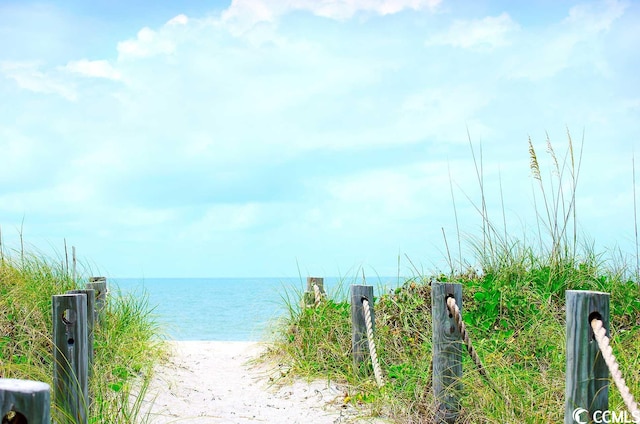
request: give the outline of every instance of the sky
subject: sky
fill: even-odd
[[[482,235],[481,182],[491,220],[511,237],[534,241],[538,235],[536,211],[544,217],[543,196],[530,168],[529,139],[535,150],[549,203],[558,189],[558,176],[546,141],[551,143],[568,192],[570,179],[569,136],[579,170],[575,205],[580,239],[602,251],[634,252],[634,159],[640,130],[640,1],[339,0],[129,1],[120,0],[0,1],[0,225],[3,251],[20,249],[20,234],[31,249],[58,258],[74,245],[81,261],[93,272],[115,277],[240,277],[345,276],[364,270],[370,276],[446,271],[448,255],[474,265],[469,241]]]

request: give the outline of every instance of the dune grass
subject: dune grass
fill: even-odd
[[[94,330],[94,362],[88,391],[93,401],[88,415],[90,423],[101,423],[146,422],[146,414],[137,400],[142,398],[151,378],[153,366],[164,353],[165,349],[160,336],[161,332],[144,295],[127,296],[112,290],[109,295],[103,320]],[[4,378],[14,378],[41,381],[51,385],[53,376],[52,305],[52,296],[84,286],[72,278],[63,265],[44,256],[21,251],[13,256],[3,253],[0,262],[0,375]],[[64,412],[52,404],[52,419],[59,423],[69,422]]]
[[[476,349],[498,391],[494,392],[480,376],[466,353],[463,354],[463,368],[460,423],[525,423],[562,422],[564,415],[565,366],[566,356],[564,294],[567,289],[597,290],[611,293],[611,324],[612,346],[632,393],[640,397],[640,306],[638,281],[633,281],[634,272],[605,260],[588,245],[581,244],[577,234],[576,194],[582,150],[576,154],[570,134],[566,153],[559,159],[549,139],[546,144],[554,180],[544,180],[533,142],[529,142],[530,165],[533,178],[538,187],[536,203],[537,234],[532,245],[511,237],[508,230],[488,216],[481,159],[474,155],[482,201],[476,207],[482,222],[482,231],[479,237],[464,237],[459,233],[459,244],[464,239],[474,253],[470,262],[450,263],[452,273],[430,276],[416,275],[406,279],[402,286],[375,298],[376,338],[379,359],[387,382],[381,389],[376,386],[372,374],[364,378],[354,371],[351,357],[350,308],[346,298],[331,298],[316,308],[306,308],[289,301],[289,316],[276,343],[275,353],[291,364],[291,374],[311,378],[326,378],[345,382],[349,390],[343,402],[357,404],[373,415],[382,415],[401,423],[420,423],[433,421],[434,401],[431,384],[431,281],[453,281],[463,284],[463,316]],[[610,410],[623,411],[625,407],[615,386],[610,385]]]

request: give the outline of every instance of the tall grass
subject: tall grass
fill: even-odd
[[[612,345],[632,393],[640,394],[640,308],[638,284],[628,278],[629,273],[607,260],[590,245],[581,242],[577,232],[576,194],[582,154],[582,145],[576,150],[569,133],[566,150],[559,155],[547,136],[545,156],[539,155],[531,138],[528,143],[530,167],[535,189],[535,208],[537,235],[527,242],[511,236],[506,224],[502,186],[500,192],[502,215],[498,221],[489,216],[481,151],[477,155],[471,146],[481,199],[475,207],[482,223],[482,234],[465,238],[474,254],[471,263],[459,257],[456,264],[447,253],[452,272],[448,275],[423,276],[417,273],[397,289],[379,296],[375,305],[378,354],[388,384],[379,390],[371,378],[363,378],[352,369],[349,308],[345,299],[330,300],[316,308],[298,308],[296,303],[291,305],[289,319],[276,346],[280,355],[291,363],[293,374],[313,378],[329,378],[344,382],[348,387],[344,402],[359,405],[372,415],[381,414],[403,423],[431,422],[434,402],[431,385],[431,315],[430,282],[437,280],[463,283],[463,315],[473,342],[498,392],[494,392],[479,375],[467,355],[463,356],[463,382],[461,423],[523,423],[562,422],[564,412],[565,325],[564,292],[568,289],[589,289],[611,293],[611,325]],[[624,406],[613,385],[610,390],[610,410],[623,410]],[[542,164],[545,157],[549,163],[548,167]],[[456,222],[457,212],[452,189]],[[477,267],[479,272],[467,272]]]
[[[150,381],[154,365],[164,352],[164,347],[160,336],[161,330],[154,318],[146,296],[126,296],[116,292],[110,293],[103,319],[94,331],[94,361],[89,391],[93,401],[88,415],[91,423],[145,422],[146,418],[137,400],[141,398]],[[42,381],[51,385],[53,375],[52,296],[81,287],[73,279],[64,263],[38,254],[32,254],[21,249],[17,254],[11,255],[3,250],[0,265],[0,375],[4,378],[15,378]],[[70,422],[63,410],[52,404],[52,418],[59,423]]]

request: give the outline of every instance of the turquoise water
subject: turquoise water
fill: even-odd
[[[149,306],[153,308],[153,314],[162,325],[169,339],[176,340],[204,340],[243,341],[264,340],[269,337],[269,332],[275,328],[277,319],[287,314],[286,304],[282,298],[287,291],[294,303],[299,302],[299,294],[306,289],[306,278],[303,282],[298,278],[165,278],[123,279],[109,279],[110,290],[119,289],[123,292],[137,296],[148,295]],[[325,278],[324,282],[328,293],[340,291],[345,300],[351,282],[339,284],[339,278]],[[371,283],[378,294],[378,289],[375,283]]]

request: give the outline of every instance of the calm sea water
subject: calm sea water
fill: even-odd
[[[292,302],[299,302],[299,294],[306,289],[306,278],[303,282],[298,278],[191,278],[187,279],[165,278],[121,279],[109,279],[110,290],[120,289],[122,293],[138,296],[148,295],[149,306],[153,308],[153,314],[164,328],[168,337],[173,340],[214,340],[237,341],[263,340],[269,337],[269,331],[274,328],[278,319],[287,313],[286,304],[283,298],[288,292]],[[340,283],[338,278],[325,278],[324,283],[328,293],[347,290],[351,282]],[[372,282],[377,294],[379,288]]]

